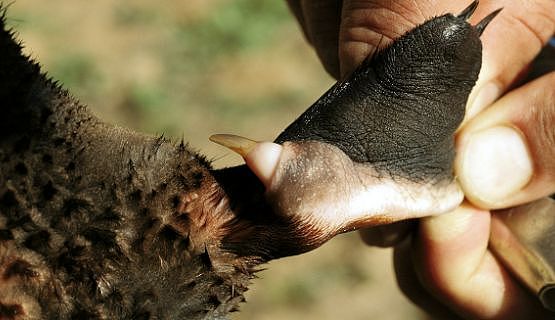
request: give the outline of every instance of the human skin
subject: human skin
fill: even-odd
[[[510,314],[512,318],[528,318],[535,314],[542,316],[544,311],[536,300],[508,274],[505,268],[487,248],[492,214],[490,210],[507,208],[535,200],[555,192],[555,169],[550,161],[555,155],[555,138],[551,130],[555,117],[555,73],[547,74],[522,86],[515,85],[526,72],[531,62],[555,32],[555,3],[550,0],[521,1],[495,0],[483,0],[470,21],[475,23],[494,10],[503,7],[503,11],[481,37],[483,45],[483,64],[479,79],[468,101],[466,119],[458,133],[455,172],[469,201],[449,214],[421,219],[415,233],[404,239],[409,224],[401,223],[386,227],[373,228],[361,234],[368,244],[395,245],[395,265],[399,284],[404,293],[416,303],[431,313],[443,317],[454,314],[466,318],[480,318],[501,319]],[[414,1],[403,0],[399,1],[315,1],[287,0],[308,40],[314,47],[326,70],[336,78],[345,77],[367,56],[427,19],[445,12],[458,12],[466,6],[467,2],[430,0]]]

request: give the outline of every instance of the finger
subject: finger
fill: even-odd
[[[390,247],[396,245],[407,237],[416,226],[416,220],[407,220],[389,224],[376,226],[368,229],[363,229],[359,231],[362,240],[368,245],[382,247]]]
[[[461,131],[457,139],[458,153],[455,163],[456,173],[468,199],[483,208],[503,208],[517,205],[541,198],[555,192],[555,134],[553,130],[555,123],[555,73],[550,73],[509,93],[466,125]]]
[[[301,25],[306,38],[314,47],[318,56],[327,72],[328,72],[337,79],[339,75],[338,45],[339,29],[341,14],[341,0],[312,1],[308,0],[288,0],[289,6]]]
[[[532,319],[540,317],[545,312],[537,300],[521,286],[507,273],[505,269],[488,250],[489,232],[491,217],[488,211],[484,211],[473,208],[468,205],[464,205],[450,214],[422,219],[415,244],[414,257],[416,272],[424,286],[437,298],[445,303],[464,318],[497,319]]]
[[[517,1],[505,0],[491,0],[489,1],[481,1],[479,10],[485,13],[503,6],[503,11],[488,28],[481,38],[483,45],[483,64],[479,79],[470,97],[467,112],[467,119],[471,118],[488,106],[512,86],[526,70],[530,63],[550,39],[555,32],[555,3],[551,0]]]
[[[352,72],[368,56],[380,47],[385,47],[402,35],[433,16],[433,11],[431,7],[422,7],[424,2],[410,1],[406,0],[398,1],[366,1],[344,0],[339,38],[339,58],[341,75],[343,79]],[[445,4],[438,4],[438,10],[442,11],[447,8]]]
[[[459,319],[459,317],[450,309],[424,288],[418,279],[412,258],[413,245],[411,237],[407,237],[399,244],[395,247],[393,256],[394,260],[394,266],[397,283],[400,289],[405,296],[435,319]]]

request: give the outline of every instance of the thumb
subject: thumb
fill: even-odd
[[[555,120],[555,73],[551,73],[512,91],[468,123],[461,131],[457,139],[458,153],[455,164],[456,173],[468,199],[481,207],[494,209],[508,207],[532,201],[555,192],[555,166],[553,162],[555,155],[555,133],[553,129]]]

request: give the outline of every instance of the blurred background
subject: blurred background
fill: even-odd
[[[207,140],[208,136],[214,133],[234,133],[260,140],[271,140],[335,82],[324,72],[315,55],[303,39],[283,0],[189,0],[185,1],[109,0],[84,1],[66,0],[18,0],[10,4],[7,23],[18,31],[28,54],[40,62],[49,75],[58,80],[101,118],[136,130],[185,140],[212,160],[216,168],[240,163],[240,158]],[[232,319],[422,319],[426,318],[398,291],[393,274],[390,250],[365,247],[355,233],[337,237],[312,253],[271,262],[253,283],[240,312],[232,315]]]

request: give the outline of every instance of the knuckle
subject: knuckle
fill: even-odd
[[[544,43],[552,36],[555,29],[555,15],[554,4],[552,0],[545,0],[539,1],[526,1],[519,6],[521,10],[508,10],[504,16],[511,22],[514,27],[519,29],[530,38],[537,39],[538,47],[539,48],[543,47]]]
[[[533,97],[527,111],[526,124],[526,135],[530,141],[533,155],[539,165],[540,170],[545,171],[544,173],[549,175],[555,177],[555,164],[552,160],[555,153],[555,72],[551,72],[539,79],[536,83],[533,93]]]

